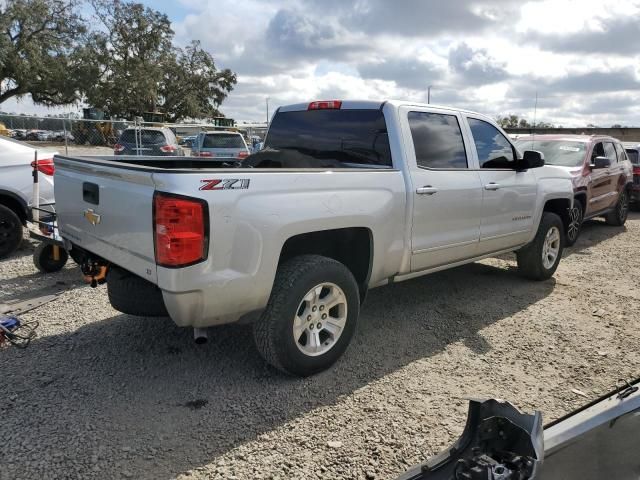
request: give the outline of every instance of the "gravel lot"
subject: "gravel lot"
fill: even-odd
[[[0,302],[61,291],[59,299],[21,317],[40,320],[39,336],[27,350],[0,349],[3,383],[0,394],[0,479],[54,478],[307,479],[391,478],[452,442],[461,433],[466,411],[465,396],[496,396],[511,400],[525,410],[541,409],[547,422],[589,401],[577,391],[592,399],[611,389],[619,377],[634,378],[640,374],[640,262],[640,214],[633,213],[625,228],[608,227],[599,221],[589,222],[576,246],[566,251],[554,280],[534,284],[518,277],[512,257],[491,260],[372,291],[363,309],[359,331],[345,357],[331,370],[309,379],[287,378],[265,365],[253,346],[250,327],[230,326],[213,329],[207,346],[194,345],[190,331],[176,328],[168,319],[135,318],[120,314],[109,307],[104,286],[94,290],[80,282],[78,269],[70,265],[60,273],[45,276],[35,272],[31,258],[33,244],[27,240],[13,258],[0,262]]]

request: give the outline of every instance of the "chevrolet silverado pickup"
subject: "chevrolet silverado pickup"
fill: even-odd
[[[169,316],[177,325],[199,329],[232,322],[252,322],[257,349],[268,362],[287,373],[305,376],[326,369],[342,355],[354,334],[361,304],[370,289],[515,250],[520,271],[534,281],[553,276],[563,253],[565,227],[574,197],[571,176],[562,169],[544,165],[544,156],[536,151],[520,152],[492,119],[473,112],[401,101],[331,101],[296,104],[279,108],[273,117],[263,149],[246,158],[56,157],[55,188],[60,231],[69,252],[95,284],[105,276],[110,304],[123,313],[146,316]]]

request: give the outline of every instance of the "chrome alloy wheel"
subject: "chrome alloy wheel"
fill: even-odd
[[[559,254],[561,238],[559,229],[553,225],[548,231],[545,238],[542,250],[542,260],[544,268],[548,270],[552,268]]]
[[[293,334],[296,345],[301,352],[309,356],[317,356],[326,353],[336,344],[344,329],[347,318],[347,299],[341,288],[332,283],[323,283],[311,288],[300,303],[293,324]]]
[[[567,229],[567,236],[570,241],[575,241],[578,235],[582,221],[581,209],[575,207],[569,210],[569,218],[570,222]]]
[[[623,190],[620,195],[620,198],[618,204],[618,215],[621,222],[623,222],[626,220],[628,213],[629,205],[627,191]]]

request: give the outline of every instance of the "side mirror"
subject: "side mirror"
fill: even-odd
[[[595,158],[594,163],[590,166],[594,169],[599,169],[608,168],[611,164],[610,158],[602,156],[599,156]]]
[[[523,153],[523,158],[518,163],[519,170],[524,170],[532,168],[537,168],[541,167],[545,165],[544,154],[541,152],[532,150],[528,150]]]

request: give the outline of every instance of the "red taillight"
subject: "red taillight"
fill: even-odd
[[[313,110],[334,109],[340,109],[343,101],[335,100],[330,101],[317,101],[311,102],[308,106],[308,110]]]
[[[640,175],[640,166],[634,166],[633,169],[633,174],[636,175]]]
[[[211,152],[206,152],[206,151],[204,152],[199,152],[197,155],[197,156],[202,157],[213,157],[216,155]]]
[[[206,203],[200,200],[160,193],[155,193],[154,198],[154,224],[156,261],[158,265],[171,268],[188,266],[206,259],[208,247],[208,211]]]
[[[237,158],[241,160],[247,158],[249,155],[250,154],[246,151],[240,151],[237,156]]]
[[[160,150],[165,153],[171,153],[176,151],[177,149],[175,146],[171,145],[165,145],[160,147]]]
[[[49,176],[53,176],[55,172],[55,167],[52,159],[38,159],[37,162],[37,170],[42,173]],[[31,167],[34,168],[36,164],[35,160],[34,162],[31,162]]]
[[[123,151],[125,148],[125,146],[121,144],[115,144],[114,147],[114,153],[118,153]]]

